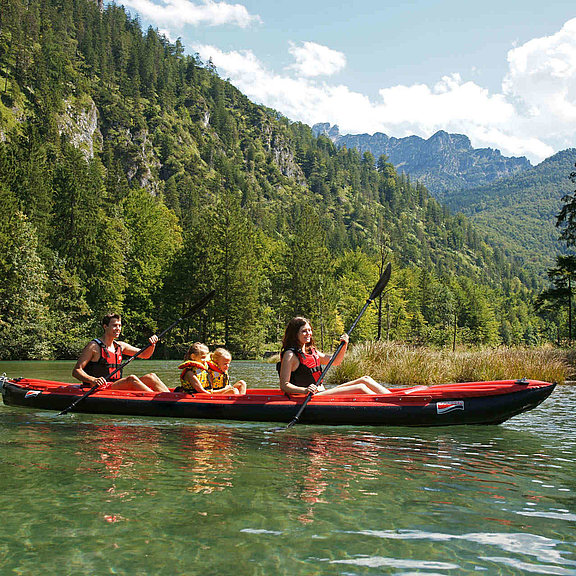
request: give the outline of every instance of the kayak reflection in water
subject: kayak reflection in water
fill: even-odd
[[[155,373],[150,373],[140,377],[133,375],[122,377],[121,370],[110,376],[122,363],[122,356],[132,356],[139,352],[139,349],[129,344],[116,340],[120,336],[122,325],[121,316],[115,312],[105,315],[102,321],[103,335],[89,342],[82,351],[72,372],[72,376],[88,386],[98,385],[101,390],[105,388],[155,392],[169,392],[168,388]],[[144,359],[150,358],[153,354],[158,337],[154,335],[149,338],[151,346],[139,356]]]
[[[321,366],[330,363],[331,356],[317,350],[314,345],[313,333],[310,323],[306,318],[298,316],[291,319],[286,328],[282,344],[281,360],[277,365],[280,377],[280,388],[287,394],[341,395],[348,394],[390,394],[389,390],[369,376],[365,376],[339,385],[328,390],[322,385],[318,386],[316,383],[322,372]],[[344,344],[333,362],[333,366],[338,366],[342,361],[348,345],[348,334],[344,333],[340,338]]]

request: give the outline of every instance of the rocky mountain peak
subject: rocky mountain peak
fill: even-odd
[[[514,175],[532,166],[526,157],[505,157],[497,150],[489,148],[474,149],[468,136],[461,134],[452,134],[440,129],[427,140],[415,135],[402,138],[389,137],[385,134],[379,132],[372,134],[351,134],[341,135],[338,126],[332,126],[328,123],[318,123],[311,128],[316,137],[321,134],[327,136],[339,147],[356,148],[362,153],[370,151],[377,160],[383,153],[399,171],[406,173],[425,184],[437,198],[442,198],[447,191],[471,188],[488,184],[500,178]]]
[[[315,137],[322,135],[327,137],[335,143],[341,138],[338,125],[332,125],[329,123],[319,123],[313,125],[312,130]]]

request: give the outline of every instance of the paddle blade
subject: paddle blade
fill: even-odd
[[[369,300],[371,301],[378,297],[382,292],[388,283],[390,279],[391,275],[391,263],[388,264],[381,276],[378,282],[370,295]]]
[[[215,296],[216,292],[215,290],[212,290],[208,293],[185,313],[182,317],[182,319],[188,318],[196,313],[205,307],[208,302]]]

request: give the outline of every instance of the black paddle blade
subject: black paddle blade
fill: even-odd
[[[378,297],[382,292],[388,283],[390,279],[391,275],[391,263],[388,264],[381,276],[378,282],[370,295],[369,300],[371,301]]]
[[[208,293],[185,313],[182,317],[182,319],[188,318],[205,307],[208,302],[215,296],[217,290],[212,290]]]

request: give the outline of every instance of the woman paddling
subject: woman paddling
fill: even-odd
[[[343,395],[348,394],[389,394],[390,392],[387,388],[376,382],[368,375],[339,385],[327,391],[322,384],[318,387],[316,383],[322,372],[321,366],[330,363],[331,357],[315,349],[311,324],[305,317],[293,317],[286,327],[281,350],[281,360],[278,364],[280,379],[280,388],[287,394]],[[340,339],[344,344],[333,363],[336,367],[341,363],[348,345],[348,334],[343,334]]]

